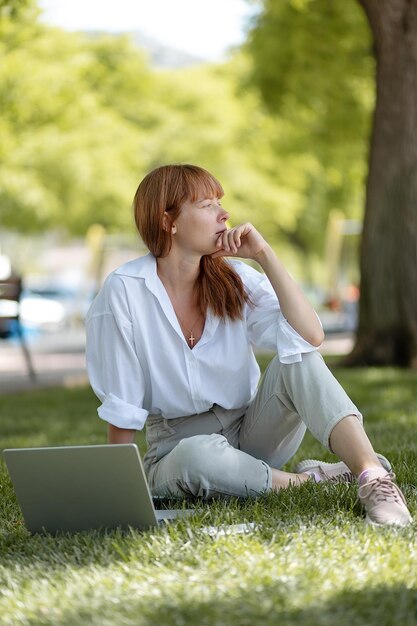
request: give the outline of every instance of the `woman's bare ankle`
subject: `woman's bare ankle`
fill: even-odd
[[[271,467],[272,475],[272,489],[279,491],[278,490],[292,486],[299,486],[310,478],[307,473],[298,473],[300,474],[285,472],[272,468]]]

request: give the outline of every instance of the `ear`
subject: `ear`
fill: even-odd
[[[165,210],[163,217],[163,227],[164,231],[169,232],[171,231],[172,227],[172,223],[168,213]]]

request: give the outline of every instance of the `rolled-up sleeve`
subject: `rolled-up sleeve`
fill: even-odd
[[[142,430],[149,413],[142,407],[144,398],[144,377],[135,348],[132,325],[126,303],[123,298],[123,285],[116,280],[104,289],[98,300],[94,302],[86,319],[86,363],[91,386],[102,403],[97,412],[100,418],[120,428]]]
[[[280,308],[278,299],[267,278],[263,275],[255,290],[250,295],[253,305],[248,305],[247,322],[249,337],[251,344],[258,348],[272,350],[277,352],[281,363],[286,364],[302,361],[302,354],[317,350],[314,346],[301,337],[292,327],[285,318]]]

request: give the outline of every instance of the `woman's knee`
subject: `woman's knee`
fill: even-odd
[[[284,382],[287,389],[297,390],[299,386],[303,387],[307,386],[307,388],[311,385],[312,390],[316,385],[323,386],[338,384],[336,380],[324,361],[322,355],[316,351],[302,354],[301,361],[283,366],[282,374]]]
[[[325,364],[322,355],[317,351],[315,350],[301,355],[301,360],[293,363],[282,364],[278,354],[269,363],[265,373],[266,375],[275,379],[279,379],[289,373],[302,374],[309,370],[315,371],[322,368],[328,368]]]
[[[296,392],[300,384],[304,385],[312,379],[320,380],[321,372],[327,368],[320,353],[316,351],[312,351],[301,355],[301,360],[293,363],[285,364],[281,363],[278,354],[273,358],[266,369],[260,388],[263,394],[269,396],[276,394],[288,393]]]
[[[223,435],[215,434],[209,435],[198,435],[183,439],[180,441],[171,453],[174,458],[172,460],[177,470],[183,469],[190,478],[197,479],[210,475],[213,471],[219,469],[219,452],[230,445],[227,440]]]
[[[203,497],[213,497],[223,492],[222,484],[229,471],[224,467],[227,460],[225,450],[231,447],[224,436],[216,434],[211,435],[198,435],[181,440],[166,458],[169,467],[164,469],[169,475],[165,477],[166,483],[163,490],[175,493]]]
[[[269,469],[265,463],[231,446],[224,436],[217,434],[210,435],[199,435],[183,439],[176,446],[161,462],[162,466],[156,470],[154,477],[154,486],[158,494],[167,493],[197,496],[207,498],[222,496],[231,496],[244,497],[260,493],[269,488]]]
[[[304,364],[307,367],[317,367],[317,366],[321,367],[324,365],[327,369],[327,367],[321,354],[316,350],[310,352],[302,354],[300,363]]]

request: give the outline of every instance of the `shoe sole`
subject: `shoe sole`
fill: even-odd
[[[320,466],[326,473],[326,468],[333,469],[340,468],[341,472],[346,468],[347,471],[349,471],[345,463],[341,462],[337,463],[328,463],[318,460],[313,459],[310,459],[299,462],[295,469],[295,473],[300,473],[308,471],[315,468],[315,467]],[[381,454],[377,453],[376,455],[382,465],[386,471],[390,472],[392,468],[391,464],[386,457]]]
[[[384,523],[379,523],[374,521],[370,518],[368,514],[367,514],[365,518],[365,524],[371,526],[375,527],[392,526],[390,527],[404,528],[408,526],[409,525],[413,524],[414,520],[411,516],[408,520],[403,523],[403,522],[396,521]]]

